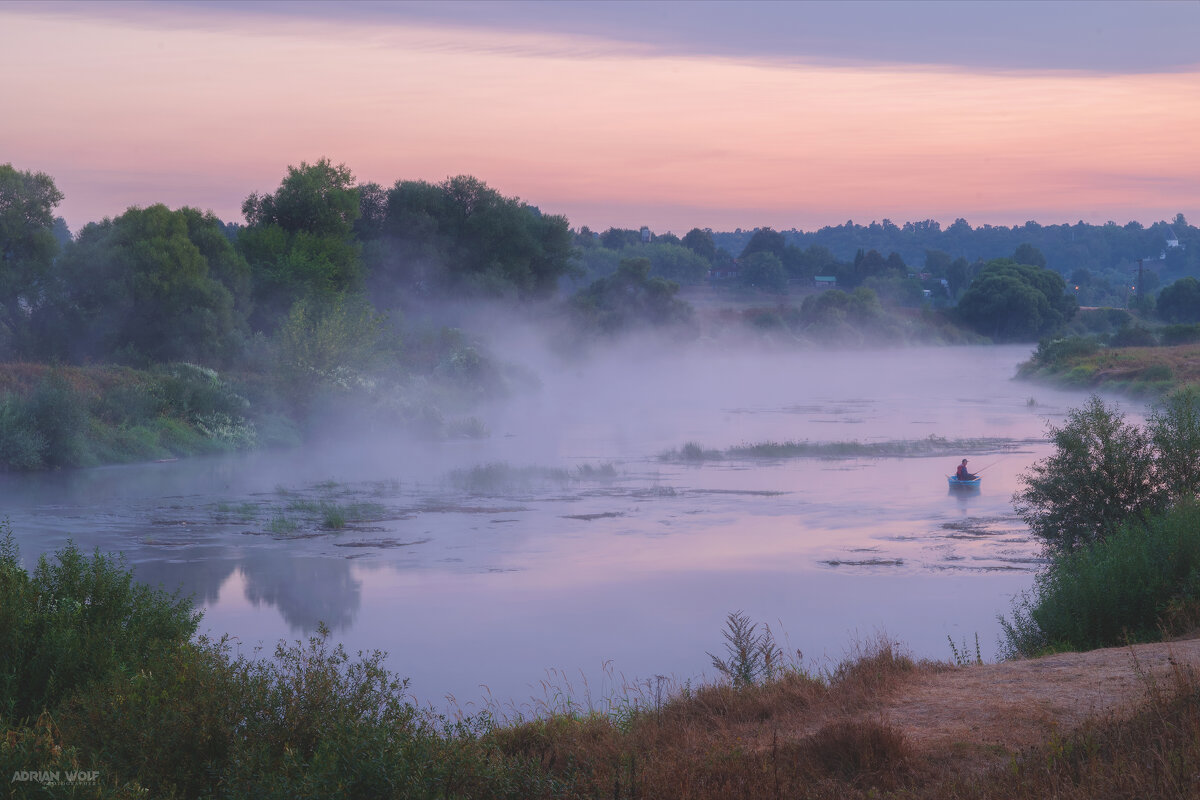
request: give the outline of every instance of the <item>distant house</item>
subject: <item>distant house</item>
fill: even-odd
[[[708,275],[709,281],[713,283],[728,281],[736,279],[739,275],[740,271],[740,265],[734,261],[724,268],[714,268],[709,270]]]
[[[1181,247],[1179,239],[1171,227],[1167,226],[1165,238],[1166,238],[1166,245],[1168,249]]]
[[[823,289],[836,288],[837,284],[837,280],[835,276],[815,276],[813,279],[813,284],[816,289]]]
[[[652,238],[651,230],[647,227],[642,227],[640,230],[640,238],[642,243],[650,243]]]

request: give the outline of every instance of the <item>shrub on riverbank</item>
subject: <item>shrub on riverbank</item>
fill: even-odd
[[[558,796],[555,781],[520,758],[502,754],[482,736],[490,721],[485,716],[453,721],[423,713],[406,696],[406,684],[381,666],[383,653],[360,654],[354,661],[339,647],[330,647],[325,630],[305,643],[281,644],[272,658],[234,657],[228,641],[190,640],[199,618],[189,601],[137,584],[123,564],[99,554],[88,558],[72,545],[39,563],[32,576],[23,571],[11,532],[0,522],[0,733],[0,770],[15,797],[54,797],[60,789],[33,778],[9,783],[8,777],[22,773],[95,774],[95,782],[71,788],[72,796],[110,798],[142,797],[303,798],[352,797],[405,798],[464,797],[519,798]]]
[[[1006,647],[1010,655],[1031,656],[1047,650],[1087,650],[1161,638],[1164,632],[1179,633],[1200,625],[1200,505],[1188,500],[1145,524],[1130,521],[1108,537],[1082,548],[1056,554],[1048,567],[1036,576],[1034,588],[1015,605],[1011,619],[1003,621]]]
[[[0,369],[0,385],[6,388],[0,396],[0,470],[21,471],[86,466],[244,449],[257,445],[258,435],[254,423],[245,416],[249,403],[213,370],[184,363],[160,366],[147,371],[108,367],[71,367],[55,368],[33,365],[3,365]]]

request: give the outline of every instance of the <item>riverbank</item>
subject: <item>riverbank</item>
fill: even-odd
[[[318,798],[322,797],[575,799],[624,798],[916,798],[1193,797],[1200,752],[1200,638],[990,664],[952,646],[956,663],[914,660],[896,642],[878,638],[833,668],[813,673],[798,655],[788,659],[768,633],[731,614],[723,681],[649,688],[597,713],[570,703],[525,721],[501,722],[487,713],[442,715],[418,709],[407,695],[407,682],[381,666],[382,653],[349,657],[321,631],[307,642],[281,643],[272,656],[235,655],[229,641],[193,637],[198,619],[190,603],[137,583],[118,561],[69,546],[28,574],[10,535],[0,540],[0,641],[9,657],[0,665],[0,766],[14,798],[52,797],[69,785],[72,796],[112,800],[137,797]]]
[[[1086,389],[1113,392],[1137,398],[1153,399],[1187,385],[1200,383],[1200,344],[1193,343],[1169,346],[1101,347],[1084,339],[1067,339],[1040,345],[1032,358],[1018,367],[1018,377],[1066,389]]]

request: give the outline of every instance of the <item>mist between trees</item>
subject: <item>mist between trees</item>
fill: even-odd
[[[196,208],[154,205],[88,224],[72,236],[54,210],[63,197],[50,176],[0,165],[0,358],[5,362],[133,368],[121,386],[154,387],[162,366],[182,363],[209,370],[239,401],[239,410],[217,409],[247,433],[224,438],[242,447],[268,419],[272,440],[289,440],[329,408],[347,402],[390,423],[448,433],[485,433],[468,416],[473,403],[529,386],[530,376],[488,331],[515,318],[532,324],[565,360],[634,331],[656,331],[664,343],[704,340],[828,346],[1037,340],[1072,332],[1110,333],[1075,312],[1080,303],[1130,306],[1126,285],[1130,260],[1162,252],[1158,270],[1143,271],[1137,310],[1148,311],[1148,292],[1167,276],[1199,271],[1200,235],[1183,219],[1151,225],[971,227],[960,219],[943,231],[937,222],[837,226],[810,233],[762,229],[721,233],[695,228],[682,235],[618,229],[595,233],[463,175],[437,183],[399,180],[389,188],[357,181],[348,167],[324,159],[290,168],[274,192],[249,194],[242,206],[246,224],[229,223]],[[180,442],[201,431],[212,410],[173,409],[153,398],[142,404],[174,419],[184,430],[165,436],[140,420],[107,418],[98,408],[111,383],[77,373],[69,382],[85,428],[142,426],[138,436],[93,457],[52,454],[53,425],[33,425],[27,403],[40,384],[10,370],[0,381],[9,436],[0,433],[0,462],[13,469],[195,451]],[[1175,323],[1187,319],[1192,277],[1163,289],[1164,313]],[[16,442],[13,425],[34,431],[33,440]],[[106,387],[79,394],[85,383]]]

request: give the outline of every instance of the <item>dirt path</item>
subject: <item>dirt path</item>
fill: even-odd
[[[1087,719],[1124,706],[1143,698],[1154,680],[1164,685],[1175,664],[1200,668],[1200,638],[1182,641],[1055,655],[1037,659],[966,667],[918,675],[868,716],[902,730],[910,743],[920,750],[965,756],[989,752],[1003,758],[1023,748],[1046,740],[1051,731],[1068,731]]]

